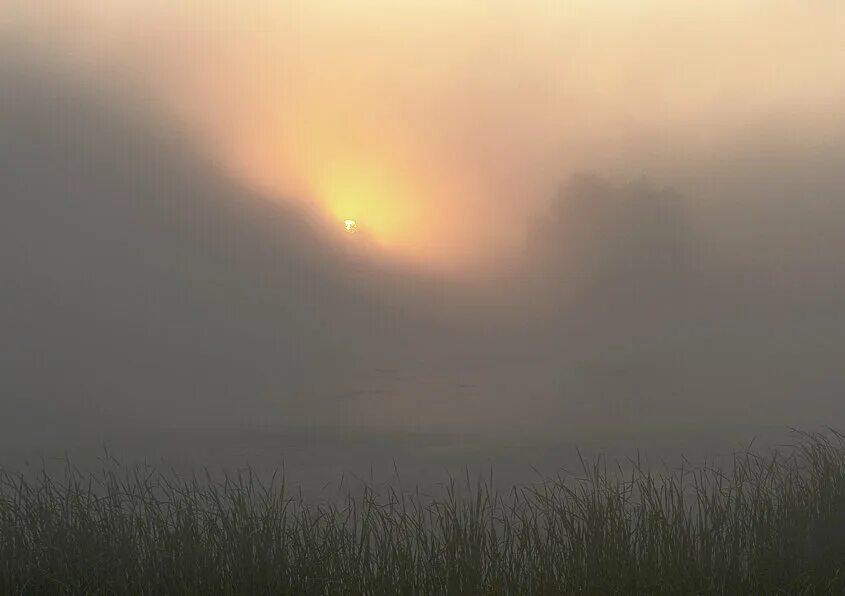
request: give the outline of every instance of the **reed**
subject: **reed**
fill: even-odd
[[[187,478],[149,468],[106,467],[96,474],[83,474],[69,464],[60,478],[43,472],[36,479],[0,472],[0,591],[4,594],[390,594],[845,594],[845,447],[841,434],[802,434],[796,444],[765,455],[751,452],[737,454],[727,466],[655,471],[637,465],[610,467],[604,462],[584,462],[583,471],[496,493],[490,481],[451,480],[437,497],[386,487],[365,487],[336,502],[307,503],[289,491],[283,476],[264,482],[249,470],[221,479],[198,475]]]

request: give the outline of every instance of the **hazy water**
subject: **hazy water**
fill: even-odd
[[[732,453],[752,448],[761,451],[794,442],[794,436],[787,428],[737,425],[705,428],[575,435],[556,437],[489,437],[478,435],[349,430],[325,428],[265,428],[151,429],[81,435],[55,435],[35,441],[0,440],[0,467],[14,471],[61,470],[68,459],[83,472],[100,469],[107,458],[125,465],[149,464],[155,468],[185,474],[207,470],[215,477],[250,468],[266,481],[283,470],[288,488],[308,498],[328,498],[365,483],[376,485],[383,483],[435,493],[452,477],[461,482],[491,479],[500,490],[561,474],[579,474],[582,470],[581,457],[589,463],[603,457],[609,468],[629,467],[634,460],[654,469],[725,462]]]

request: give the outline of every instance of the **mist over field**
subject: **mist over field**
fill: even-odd
[[[733,445],[786,426],[842,425],[845,346],[845,137],[842,11],[777,5],[768,32],[751,28],[755,9],[689,9],[714,29],[706,36],[683,18],[675,31],[651,2],[643,13],[615,13],[605,5],[557,13],[534,38],[542,13],[507,5],[513,29],[498,28],[504,15],[479,17],[463,2],[442,13],[414,4],[385,15],[343,8],[303,9],[298,30],[282,8],[253,9],[209,11],[127,3],[97,12],[89,2],[46,3],[42,12],[15,1],[0,23],[0,428],[9,451],[117,441],[143,455],[211,429],[235,429],[246,436],[289,429],[321,429],[366,442],[382,436],[448,436],[443,452],[428,459],[399,439],[376,448],[368,442],[355,466],[399,452],[431,475],[431,461],[459,465],[487,447],[506,463],[526,436],[557,446],[614,437],[631,449],[672,432],[707,437],[696,448],[729,435]],[[473,23],[467,42],[434,52],[414,68],[394,51],[405,40],[414,48],[434,47],[460,22]],[[315,434],[305,442],[327,462],[345,448]],[[574,33],[582,25],[598,35],[599,49]],[[347,235],[340,224],[346,216],[357,219],[361,232]],[[212,447],[193,453],[197,463],[215,459]],[[687,44],[677,38],[686,29],[697,33]],[[655,55],[661,41],[676,50]],[[555,460],[551,446],[536,458]],[[422,18],[416,38],[409,25]]]
[[[0,594],[293,594],[350,596],[520,594],[845,594],[845,179],[845,3],[783,0],[394,0],[252,0],[248,2],[193,0],[0,0]]]

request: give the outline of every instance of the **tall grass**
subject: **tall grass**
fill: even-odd
[[[221,480],[205,477],[184,478],[147,469],[106,469],[92,476],[69,467],[61,480],[45,473],[33,480],[7,473],[0,475],[0,592],[7,594],[784,594],[845,594],[845,452],[842,435],[803,435],[794,447],[765,455],[742,453],[724,468],[704,467],[653,473],[635,464],[626,472],[599,463],[583,465],[583,472],[496,494],[489,483],[449,482],[439,498],[387,488],[351,494],[337,503],[309,504],[287,493],[283,478],[264,483],[249,471]]]

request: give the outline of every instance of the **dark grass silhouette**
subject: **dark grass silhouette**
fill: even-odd
[[[219,481],[210,476],[185,478],[147,468],[128,469],[110,464],[90,477],[69,466],[61,479],[43,473],[35,480],[4,473],[0,495],[0,591],[5,594],[607,594],[823,594],[845,592],[845,443],[841,434],[802,434],[795,444],[765,455],[749,451],[735,456],[729,466],[651,472],[633,462],[613,468],[600,461],[584,465],[582,472],[496,494],[490,482],[450,481],[438,497],[386,488],[366,488],[335,504],[310,504],[288,494],[282,477],[265,484],[250,471]]]

